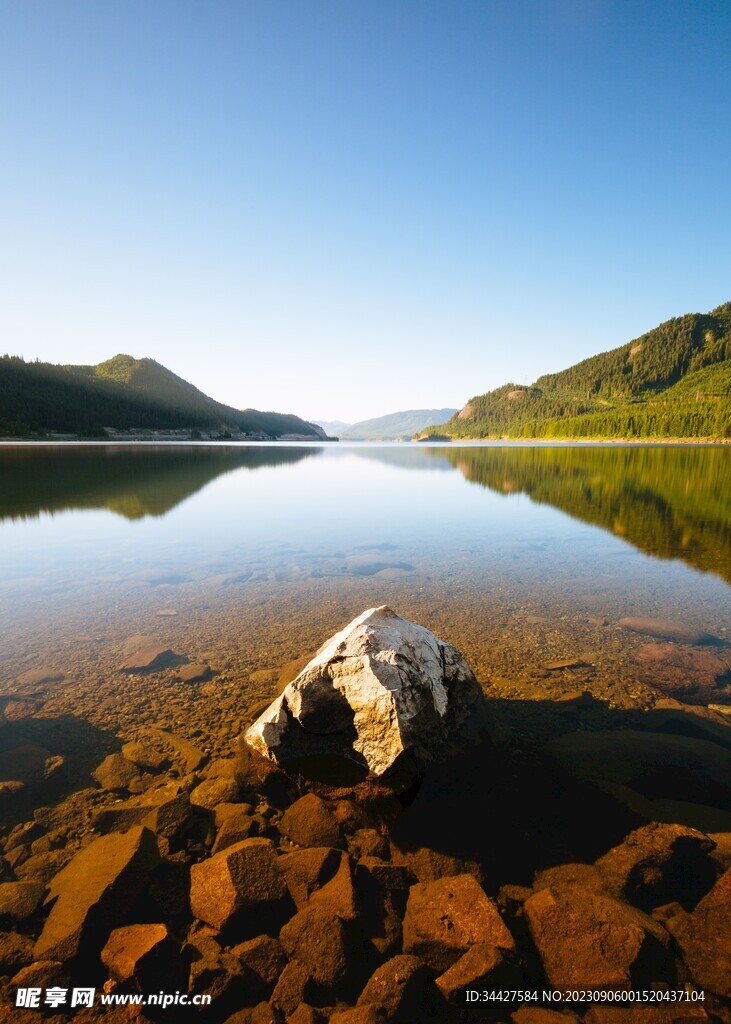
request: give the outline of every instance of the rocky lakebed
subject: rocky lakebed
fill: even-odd
[[[37,663],[6,682],[0,701],[0,850],[0,1021],[200,1021],[204,1024],[360,1024],[493,1021],[516,1024],[731,1023],[731,732],[728,715],[731,656],[726,640],[676,622],[628,617],[619,626],[636,641],[637,699],[621,699],[593,686],[590,667],[582,656],[544,664],[529,692],[518,699],[508,685],[479,684],[461,653],[426,629],[381,606],[363,613],[319,647],[278,670],[254,672],[246,701],[227,668],[146,635],[132,636],[97,690],[81,699],[57,665]],[[138,1005],[17,1007],[17,989],[69,990],[92,986],[97,993],[210,995],[208,1005]],[[119,709],[131,687],[145,698],[145,716],[125,718]],[[589,997],[550,1002],[541,993],[620,993],[615,1002]],[[646,1002],[621,1001],[622,993],[645,993]]]

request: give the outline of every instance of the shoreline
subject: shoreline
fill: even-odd
[[[447,440],[421,441],[376,440],[368,441],[343,441],[333,438],[249,439],[189,439],[152,436],[141,438],[20,437],[0,436],[0,446],[27,445],[40,446],[84,445],[88,446],[185,445],[207,446],[248,445],[264,446],[277,445],[287,446],[304,445],[315,447],[338,444],[343,447],[393,445],[428,447],[489,445],[496,447],[520,446],[525,447],[542,446],[546,447],[597,446],[724,446],[731,445],[731,438],[491,438],[456,438]]]

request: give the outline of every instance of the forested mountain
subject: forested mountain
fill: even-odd
[[[544,375],[528,388],[510,384],[473,398],[445,424],[432,429],[455,438],[504,437],[531,438],[572,437],[672,437],[731,438],[731,301],[706,314],[690,314],[672,319],[621,347],[589,358],[561,372]]]
[[[337,433],[341,440],[362,440],[379,441],[406,440],[429,424],[447,419],[458,411],[456,409],[446,408],[442,409],[428,409],[406,410],[358,422],[342,429]]]
[[[221,434],[234,432],[274,439],[291,434],[323,439],[325,433],[318,427],[295,416],[252,410],[237,410],[217,402],[152,359],[136,359],[127,355],[119,355],[95,366],[66,366],[37,362],[27,362],[19,357],[6,355],[0,359],[0,436],[23,436],[35,433],[59,432],[88,436],[104,436],[104,428],[128,429],[206,431]]]

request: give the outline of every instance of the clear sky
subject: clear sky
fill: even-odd
[[[226,403],[350,421],[406,408],[454,405],[506,381],[521,383],[628,340],[674,315],[708,309],[731,298],[731,4],[726,0],[168,0],[0,0],[0,318],[2,351],[59,362],[97,362],[119,352],[151,356]]]

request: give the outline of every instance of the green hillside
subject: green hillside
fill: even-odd
[[[559,373],[543,375],[530,387],[509,384],[471,399],[463,409],[443,425],[431,429],[455,438],[505,437],[528,438],[696,437],[717,439],[731,437],[731,303],[727,303],[706,314],[690,314],[670,320],[642,336],[611,351],[587,359]]]
[[[192,385],[153,360],[121,355],[95,366],[63,366],[38,362],[27,362],[19,357],[4,355],[0,361],[0,436],[19,436],[55,432],[89,436],[104,436],[104,429],[179,430],[236,433],[274,439],[288,434],[301,435],[315,439],[325,437],[320,428],[295,416],[252,410],[237,410],[214,401]]]

